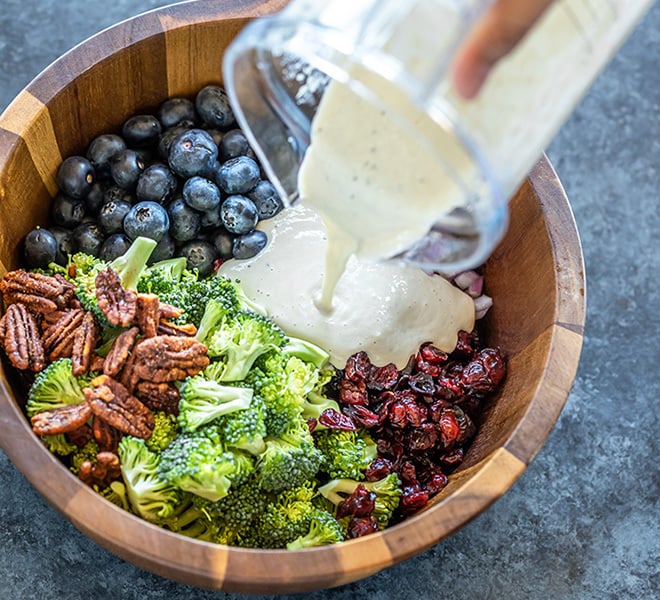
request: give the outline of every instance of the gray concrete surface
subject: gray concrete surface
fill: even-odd
[[[587,268],[589,306],[584,351],[575,385],[557,425],[540,454],[514,487],[494,506],[449,539],[413,559],[356,584],[308,595],[320,600],[358,597],[484,599],[651,599],[660,597],[660,550],[658,452],[658,415],[659,303],[657,279],[660,268],[659,238],[660,100],[660,6],[655,6],[555,139],[548,152],[564,184],[573,207],[583,243]],[[50,508],[12,464],[0,453],[0,598],[12,600],[107,598],[142,600],[233,597],[180,585],[145,572],[101,549]],[[0,12],[0,111],[47,64],[82,39],[117,21],[167,2],[116,0],[112,2],[33,0],[3,0]]]

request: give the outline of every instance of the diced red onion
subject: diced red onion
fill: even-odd
[[[473,270],[469,270],[458,274],[454,279],[454,283],[461,289],[465,291],[477,280],[481,277],[477,272]]]
[[[493,304],[492,298],[484,294],[483,294],[474,299],[475,311],[475,318],[478,320],[484,317]]]

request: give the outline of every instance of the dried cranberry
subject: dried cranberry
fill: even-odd
[[[459,382],[454,377],[445,374],[438,377],[436,381],[435,395],[438,397],[455,401],[463,395],[464,391]]]
[[[457,356],[470,358],[475,355],[479,347],[479,339],[476,331],[471,332],[459,331],[458,335],[457,344],[452,354]]]
[[[395,439],[391,438],[379,438],[377,441],[377,447],[378,455],[396,460],[403,455],[405,448],[403,443],[397,439]]]
[[[408,379],[408,384],[411,390],[423,395],[432,396],[435,390],[435,383],[433,378],[430,374],[422,372],[412,376]]]
[[[376,494],[370,491],[362,484],[358,484],[354,491],[344,500],[338,504],[336,516],[339,519],[351,515],[361,517],[368,516],[372,514],[375,507]]]
[[[428,343],[421,346],[420,351],[421,359],[430,364],[436,365],[441,364],[447,361],[448,355],[444,352],[437,348],[431,344]]]
[[[415,464],[411,461],[401,461],[396,467],[396,471],[404,485],[411,486],[419,486],[419,482],[417,474],[417,470]]]
[[[343,379],[340,385],[340,402],[345,404],[367,406],[369,405],[369,400],[365,382],[362,380],[355,381],[348,379]]]
[[[408,486],[403,486],[402,493],[400,500],[400,508],[406,513],[410,513],[418,510],[424,507],[428,503],[429,497],[428,493],[421,489],[420,485],[412,485]]]
[[[399,372],[397,368],[392,362],[384,366],[372,369],[366,381],[368,388],[375,391],[391,390],[396,385],[399,379]]]
[[[407,448],[409,451],[414,452],[429,450],[435,447],[438,441],[439,433],[436,427],[433,423],[427,422],[412,430],[408,434]]]
[[[424,489],[430,497],[436,494],[443,488],[448,484],[448,478],[442,471],[438,470],[434,472],[430,478],[424,482]]]
[[[353,539],[367,535],[379,531],[379,528],[375,518],[371,515],[367,517],[354,517],[350,522],[347,531],[347,536],[349,539]]]
[[[368,481],[377,481],[385,477],[393,472],[393,466],[391,461],[386,458],[380,456],[375,458],[365,472],[365,479]]]
[[[442,441],[445,447],[449,447],[453,445],[461,433],[461,430],[453,408],[447,408],[442,410],[438,423],[438,427],[440,431]]]
[[[429,408],[429,418],[433,421],[437,423],[441,416],[443,410],[450,407],[451,405],[449,402],[443,399],[438,399],[433,402]]]
[[[460,376],[460,382],[463,387],[471,391],[481,393],[491,392],[495,390],[504,377],[506,372],[505,364],[502,356],[499,350],[495,348],[485,348],[478,352],[474,358],[465,366]]]
[[[464,458],[464,450],[461,446],[443,454],[438,457],[438,462],[442,465],[446,467],[452,468],[456,466],[462,462]]]
[[[345,377],[353,382],[363,382],[367,380],[373,367],[373,366],[366,352],[360,351],[350,356],[347,360],[345,368]]]
[[[349,405],[342,410],[348,416],[356,423],[368,429],[376,426],[382,423],[383,419],[382,417],[365,407],[360,405]]]
[[[464,444],[470,440],[476,431],[476,427],[468,415],[458,406],[454,406],[453,409],[456,420],[460,430],[460,433],[455,442],[460,445]]]
[[[318,420],[318,423],[328,429],[331,429],[347,431],[356,431],[358,428],[349,416],[338,412],[332,408],[328,408],[323,411]]]
[[[306,420],[306,422],[310,433],[313,433],[316,428],[318,424],[317,418],[312,417]]]
[[[415,371],[418,373],[426,373],[432,377],[436,377],[442,372],[442,367],[438,364],[434,364],[424,360],[420,354],[418,354],[416,359],[415,366]]]

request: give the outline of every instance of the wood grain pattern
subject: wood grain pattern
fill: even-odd
[[[549,162],[543,157],[510,203],[511,221],[508,233],[485,267],[486,291],[496,302],[487,319],[488,343],[500,345],[508,360],[509,372],[502,391],[487,407],[483,424],[460,470],[451,477],[449,484],[422,513],[381,533],[335,546],[297,552],[238,549],[205,543],[169,533],[111,505],[85,486],[53,457],[33,434],[21,410],[25,399],[15,378],[0,363],[0,444],[8,456],[45,498],[86,535],[119,556],[157,574],[203,588],[266,594],[307,591],[349,583],[401,561],[439,542],[488,507],[510,488],[545,442],[566,400],[579,360],[585,316],[584,271],[579,239],[565,194]],[[36,78],[0,117],[0,275],[17,265],[20,240],[34,225],[45,222],[54,187],[56,167],[63,156],[81,152],[95,135],[118,129],[127,116],[154,108],[171,95],[191,95],[204,84],[219,81],[222,51],[250,17],[278,10],[286,1],[221,1],[201,0],[156,10],[108,29],[67,53]]]

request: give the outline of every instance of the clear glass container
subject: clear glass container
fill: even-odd
[[[294,0],[278,14],[257,20],[246,26],[226,52],[223,65],[225,84],[238,120],[247,133],[267,173],[286,202],[293,203],[299,198],[299,171],[313,140],[314,121],[329,84],[346,86],[357,99],[388,115],[402,147],[417,146],[432,162],[440,196],[448,199],[423,229],[397,237],[396,245],[366,244],[364,255],[400,260],[428,270],[455,272],[481,264],[503,236],[507,221],[507,202],[588,88],[653,2],[649,0],[557,0],[514,51],[497,64],[477,99],[467,101],[457,96],[450,82],[450,68],[457,49],[475,22],[493,4],[490,0]],[[393,236],[403,215],[391,209],[393,205],[360,196],[353,201],[366,204],[363,219],[371,213],[382,221],[391,215],[392,229],[380,233]],[[333,155],[356,157],[351,148],[342,148],[340,135]],[[340,228],[344,214],[328,212]]]

